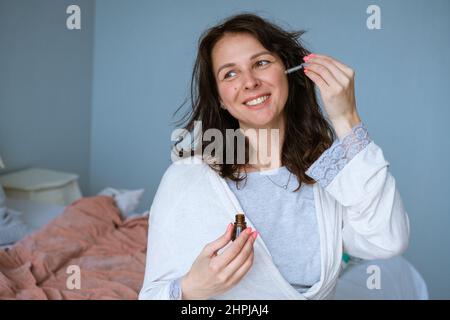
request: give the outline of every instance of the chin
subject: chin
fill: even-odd
[[[263,128],[270,127],[271,124],[275,122],[275,117],[271,116],[272,117],[254,117],[250,120],[252,121],[247,122],[247,126],[249,127],[256,128]]]
[[[264,110],[257,110],[260,112],[252,112],[247,116],[248,121],[247,123],[252,127],[267,127],[274,123],[276,123],[278,118],[276,112],[275,114],[274,110],[269,107],[270,108],[268,108]]]

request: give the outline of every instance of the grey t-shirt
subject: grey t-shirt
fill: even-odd
[[[298,186],[298,180],[285,166],[278,169],[247,173],[247,179],[240,182],[237,189],[236,182],[229,179],[225,179],[237,198],[246,216],[251,221],[269,250],[277,267],[286,280],[301,293],[305,292],[314,284],[320,280],[321,265],[320,256],[320,241],[315,209],[313,189],[311,185],[302,184],[300,190],[293,192]],[[287,184],[286,189],[282,187]]]

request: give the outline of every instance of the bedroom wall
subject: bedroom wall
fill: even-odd
[[[81,30],[68,30],[66,26],[66,8],[74,2],[63,0],[20,0],[0,0],[0,153],[7,167],[2,173],[30,167],[40,167],[80,174],[80,186],[84,193],[88,193],[91,104],[92,55],[94,3],[89,0],[76,1],[82,8]]]
[[[356,69],[356,87],[359,112],[374,139],[383,149],[410,216],[412,229],[411,245],[405,255],[423,275],[428,284],[432,298],[450,298],[450,232],[450,187],[446,181],[450,173],[449,140],[440,138],[448,136],[447,121],[450,115],[445,93],[450,82],[450,43],[448,39],[450,3],[446,0],[417,1],[285,1],[281,4],[273,1],[186,1],[170,2],[97,0],[96,11],[91,154],[91,192],[97,192],[106,185],[127,188],[146,188],[145,198],[140,209],[148,209],[161,178],[170,161],[171,115],[186,95],[195,53],[196,42],[201,32],[221,18],[241,10],[254,10],[285,25],[310,30],[304,37],[312,50],[332,55]],[[366,26],[366,9],[372,3],[381,7],[382,30],[369,30]]]

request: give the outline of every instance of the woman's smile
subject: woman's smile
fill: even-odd
[[[243,103],[248,109],[253,110],[258,110],[266,107],[270,105],[271,100],[270,98],[271,94],[263,94],[265,95],[261,95],[258,97],[250,100],[248,99]]]

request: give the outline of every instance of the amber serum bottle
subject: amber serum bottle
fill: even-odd
[[[247,225],[246,227],[245,215],[241,213],[237,214],[236,213],[234,227],[232,238],[233,242],[239,236],[241,232],[246,229]]]

